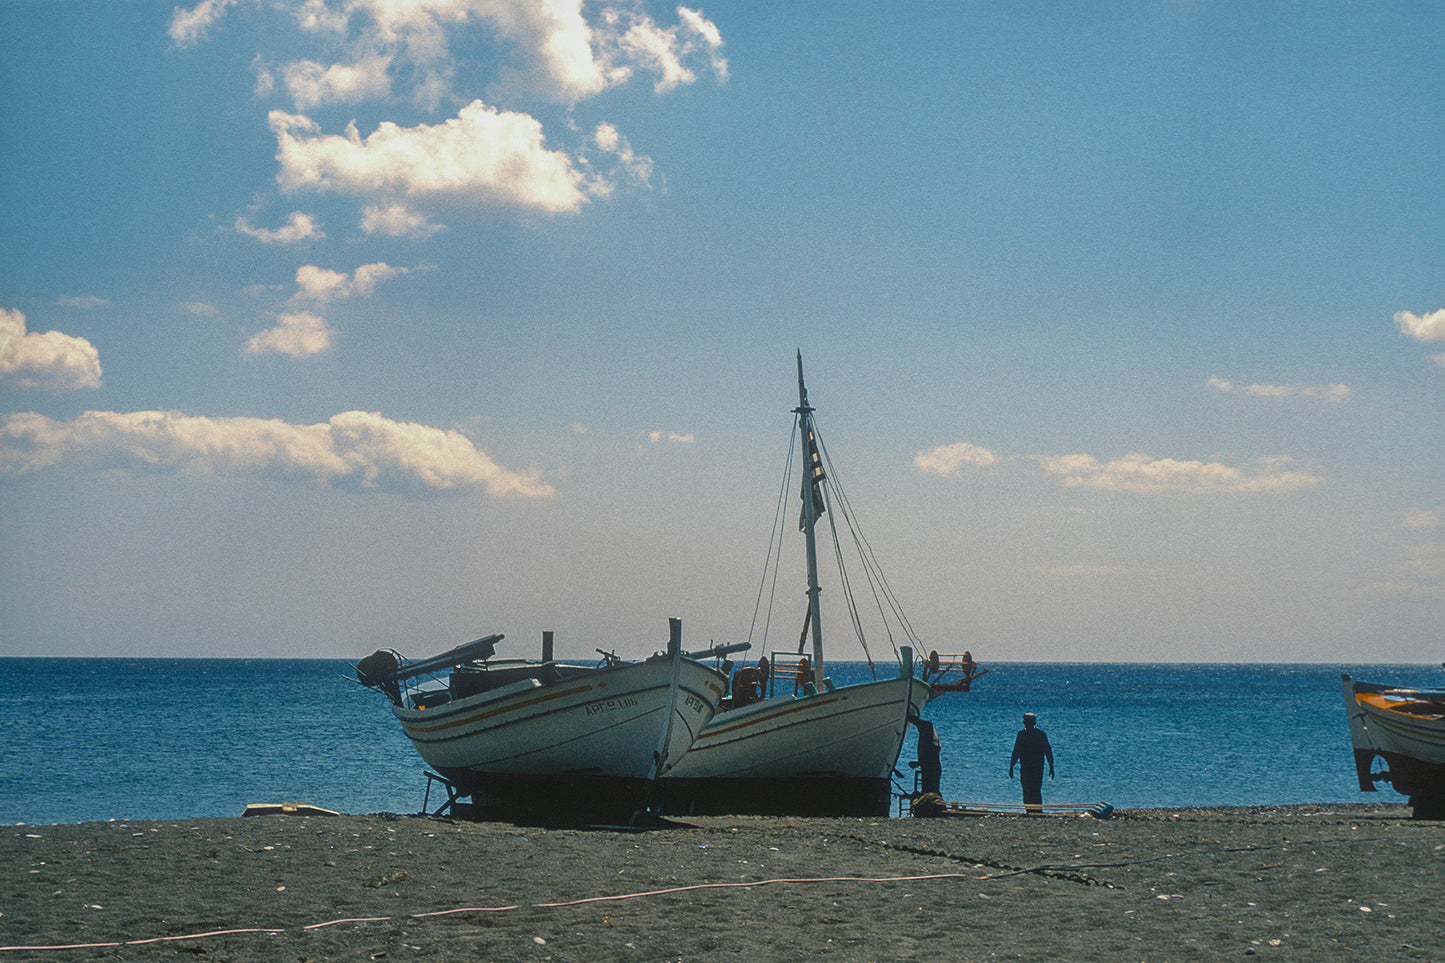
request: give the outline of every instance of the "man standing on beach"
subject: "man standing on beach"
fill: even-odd
[[[935,728],[933,724],[916,716],[911,716],[910,719],[918,730],[917,761],[921,779],[920,790],[922,794],[939,794],[941,790],[941,744]]]
[[[1042,814],[1041,786],[1044,763],[1047,759],[1050,779],[1054,778],[1054,764],[1051,746],[1045,731],[1036,727],[1036,715],[1030,712],[1023,715],[1024,728],[1017,733],[1009,767],[1009,779],[1014,778],[1014,766],[1018,764],[1023,800],[1028,814]]]

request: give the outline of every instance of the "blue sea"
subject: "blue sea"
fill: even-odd
[[[424,764],[397,727],[385,698],[354,683],[349,664],[339,660],[2,659],[0,670],[0,825],[237,815],[247,804],[302,801],[346,813],[419,812],[427,786]],[[1018,783],[1007,778],[1009,754],[1024,711],[1034,711],[1054,746],[1057,777],[1043,786],[1046,803],[1110,804],[1126,808],[1405,801],[1390,790],[1362,795],[1357,786],[1340,688],[1340,673],[1389,684],[1440,687],[1445,673],[1430,665],[995,663],[971,692],[942,694],[924,713],[937,729],[943,746],[943,796],[950,801],[980,804],[1017,802]],[[868,677],[863,665],[835,662],[828,673],[840,685]],[[904,771],[915,754],[911,731],[898,767]]]

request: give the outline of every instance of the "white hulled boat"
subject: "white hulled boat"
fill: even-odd
[[[1417,818],[1445,819],[1445,689],[1407,689],[1353,680],[1348,674],[1342,675],[1342,689],[1347,711],[1360,790],[1377,792],[1375,782],[1388,782],[1399,792],[1408,796]],[[1375,756],[1382,757],[1388,768],[1379,774],[1371,773]]]
[[[409,663],[391,650],[380,650],[357,665],[358,680],[390,697],[393,713],[425,762],[446,780],[455,795],[470,796],[484,808],[632,813],[648,804],[655,781],[683,758],[725,694],[727,676],[697,659],[730,651],[724,648],[689,654],[682,652],[680,622],[673,619],[667,651],[641,661],[623,661],[605,653],[599,665],[578,665],[552,660],[549,635],[545,635],[542,661],[492,659],[500,635],[493,635],[426,660]]]
[[[659,782],[666,813],[749,813],[815,815],[886,815],[890,811],[893,776],[910,718],[917,717],[934,693],[929,683],[915,676],[911,646],[899,646],[897,664],[872,681],[835,687],[826,675],[818,564],[817,528],[820,518],[848,517],[850,530],[857,534],[845,498],[827,496],[826,455],[812,419],[799,355],[795,438],[800,438],[804,468],[801,526],[805,542],[808,603],[804,635],[811,638],[811,656],[804,656],[801,638],[796,659],[775,658],[734,673],[731,697],[705,727],[687,755]],[[897,616],[897,607],[865,543],[860,556],[874,591]],[[840,574],[841,594],[851,599],[851,588]],[[850,603],[850,615],[862,641],[861,625]],[[781,665],[792,663],[786,685]],[[829,525],[836,547],[838,528]]]

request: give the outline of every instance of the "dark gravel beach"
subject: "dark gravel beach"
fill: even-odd
[[[542,828],[409,816],[274,816],[4,827],[0,840],[5,877],[0,896],[0,959],[200,959],[219,961],[429,960],[628,961],[707,960],[1445,960],[1445,823],[1412,820],[1402,806],[1342,806],[1121,812],[1106,820],[1083,816],[952,816],[930,819],[695,818],[640,832]]]

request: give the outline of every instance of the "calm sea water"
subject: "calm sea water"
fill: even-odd
[[[238,815],[247,803],[301,801],[349,813],[419,812],[426,787],[425,767],[393,720],[384,698],[355,684],[346,662],[325,660],[9,659],[0,663],[0,823],[64,823],[115,818],[159,819]],[[1019,786],[1005,772],[1021,713],[1034,710],[1054,745],[1058,776],[1043,787],[1046,802],[1110,803],[1117,808],[1404,801],[1390,790],[1365,796],[1357,789],[1339,682],[1342,670],[1372,682],[1439,687],[1445,679],[1437,665],[1189,665],[997,663],[970,693],[943,694],[924,713],[938,728],[943,747],[943,795],[952,802],[1017,802]],[[864,666],[839,663],[829,667],[835,683],[865,678]],[[915,757],[912,733],[899,763]]]

